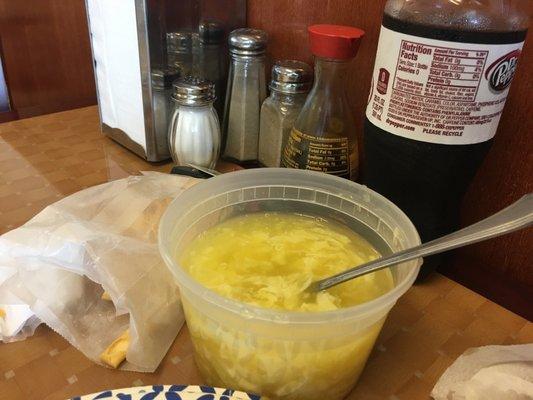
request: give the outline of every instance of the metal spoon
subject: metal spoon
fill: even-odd
[[[198,170],[203,172],[209,175],[214,176],[220,175],[221,173],[215,170],[208,168],[200,166],[194,164],[188,163],[187,165]]]
[[[333,276],[312,283],[304,290],[308,292],[315,292],[324,290],[357,277],[389,267],[406,261],[439,253],[495,237],[530,226],[533,222],[533,195],[531,192],[499,212],[481,221],[455,232],[429,242],[393,254],[355,267]]]

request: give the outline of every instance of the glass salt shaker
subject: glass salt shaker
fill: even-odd
[[[265,65],[265,53],[267,41],[267,35],[264,31],[246,28],[233,30],[229,36],[229,46],[231,58],[224,116],[224,134],[225,142],[224,157],[238,163],[243,163],[257,160],[258,152],[260,109],[262,103],[266,96]]]
[[[214,84],[207,80],[191,77],[185,77],[174,82],[172,98],[174,102],[174,109],[169,127],[170,149],[173,160],[177,165],[185,165],[189,163],[208,168],[214,168],[220,153],[220,127],[218,118],[213,105],[215,98]]]
[[[167,54],[167,65],[171,68],[175,68],[179,69],[181,76],[186,76],[192,73],[192,68],[193,57],[192,50],[192,37],[191,32],[183,31],[179,31],[177,32],[170,32],[166,34]]]
[[[283,147],[294,124],[302,108],[312,84],[312,68],[304,62],[292,60],[283,60],[275,63],[272,69],[272,79],[270,85],[271,94],[263,103],[261,110],[258,160],[265,167],[279,167],[281,163],[281,155]]]
[[[151,71],[152,93],[152,107],[156,144],[158,150],[158,154],[169,154],[168,141],[168,127],[170,116],[172,112],[172,102],[171,98],[173,81],[179,77],[179,70],[172,68],[166,68],[164,69],[155,69]]]

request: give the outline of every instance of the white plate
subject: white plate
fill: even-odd
[[[213,388],[208,386],[184,385],[155,385],[150,386],[127,388],[106,391],[74,398],[71,400],[168,400],[260,400],[259,396],[245,393],[228,389]]]

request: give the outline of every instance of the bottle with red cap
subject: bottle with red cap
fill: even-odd
[[[308,27],[311,50],[315,57],[315,78],[314,85],[296,121],[283,150],[282,163],[285,167],[311,170],[323,172],[354,180],[358,173],[358,148],[355,121],[344,90],[348,65],[356,55],[364,31],[354,27],[331,25],[314,25]]]

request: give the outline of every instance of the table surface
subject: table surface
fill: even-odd
[[[434,384],[447,367],[468,348],[492,344],[511,344],[533,342],[533,324],[466,288],[438,274],[434,274],[423,284],[414,286],[399,301],[390,313],[356,389],[347,399],[365,399],[408,400],[427,399]],[[19,226],[50,203],[81,189],[104,182],[125,177],[143,170],[170,171],[170,163],[149,164],[100,133],[96,106],[7,123],[0,125],[0,234]],[[186,326],[182,329],[157,371],[151,374],[110,370],[93,363],[60,336],[41,324],[33,337],[21,342],[0,345],[0,400],[31,399],[61,399],[111,388],[156,384],[202,384],[194,363],[190,339]]]

